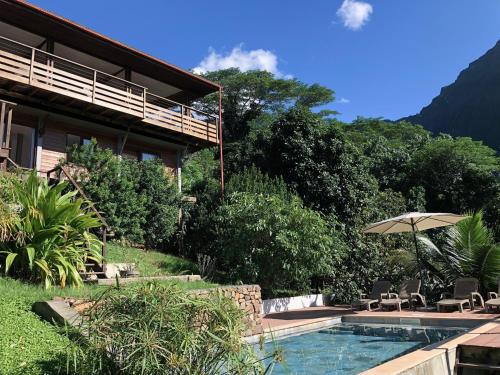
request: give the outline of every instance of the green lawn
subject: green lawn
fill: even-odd
[[[117,263],[135,263],[138,270],[141,276],[175,275],[184,274],[198,274],[197,266],[192,262],[188,260],[160,252],[151,250],[147,251],[140,249],[129,247],[124,247],[114,243],[108,243],[107,248],[107,253],[106,258],[108,262]]]
[[[62,334],[61,329],[41,320],[38,316],[31,311],[31,307],[34,302],[52,299],[54,296],[91,298],[100,294],[110,287],[106,286],[86,285],[79,289],[69,288],[61,289],[56,287],[48,290],[44,289],[40,286],[21,282],[13,279],[0,277],[0,375],[31,374],[36,375],[57,373],[55,369],[59,366],[65,366],[65,353],[70,341]],[[137,264],[141,276],[188,274],[197,272],[194,264],[186,260],[159,252],[151,251],[146,252],[136,248],[121,247],[115,244],[108,244],[108,262],[131,262]],[[217,285],[202,281],[191,282],[169,281],[161,281],[160,284],[174,284],[183,289],[195,289],[215,287]],[[133,286],[133,284],[122,284],[125,289]]]

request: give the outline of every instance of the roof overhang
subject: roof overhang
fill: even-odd
[[[24,1],[18,0],[0,0],[0,20],[36,34],[41,35],[68,46],[85,52],[94,56],[131,69],[131,70],[174,86],[182,90],[187,99],[195,99],[220,90],[220,85],[193,74],[176,66],[149,55],[96,32],[67,19]]]

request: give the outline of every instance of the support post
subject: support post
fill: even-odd
[[[425,294],[425,284],[423,268],[419,251],[418,241],[416,235],[417,228],[413,219],[411,219],[411,222],[413,237],[415,248],[416,254],[417,264],[419,268],[419,274],[421,282],[422,294],[426,295]]]
[[[48,116],[47,115],[45,116],[40,116],[38,119],[37,129],[36,134],[36,141],[35,166],[35,170],[40,174],[42,163],[43,141],[43,137],[45,132],[45,128],[46,120]]]
[[[183,193],[182,192],[182,158],[183,154],[182,151],[178,150],[177,149],[176,162],[176,173],[178,189],[179,194]]]
[[[220,87],[219,90],[219,127],[218,131],[219,133],[219,137],[220,169],[221,194],[222,198],[224,195],[224,170],[223,149],[222,124],[222,87]]]

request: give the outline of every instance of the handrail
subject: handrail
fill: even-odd
[[[77,190],[82,197],[88,202],[91,202],[89,198],[86,195],[83,190],[80,186],[63,165],[59,165],[46,172],[47,179],[50,179],[50,175],[55,172],[59,170],[66,176],[71,183]],[[104,218],[94,206],[95,205],[91,204],[89,206],[99,219],[105,228],[109,231],[109,226]]]
[[[186,109],[192,110],[192,111],[200,113],[208,117],[210,117],[215,120],[219,119],[217,117],[211,114],[195,108],[184,104],[179,103],[167,98],[148,92],[148,95],[155,97],[159,99],[167,101],[175,105],[181,106],[182,107]]]
[[[28,45],[2,36],[0,38],[8,41],[42,53],[67,62],[98,73],[103,74],[116,79],[124,82],[130,84],[137,86],[143,89],[148,89],[145,87],[140,85],[122,78],[114,76],[108,73],[103,72],[98,70],[82,64],[68,59],[42,50]]]
[[[15,68],[6,67],[7,73],[12,78],[12,69],[20,69],[19,80],[40,88],[83,100],[98,105],[120,111],[139,118],[146,123],[150,123],[195,137],[218,143],[219,137],[218,117],[198,109],[149,92],[148,88],[130,81],[112,75],[28,45],[0,36],[0,40],[6,41],[5,52],[25,58],[25,62],[18,62]]]

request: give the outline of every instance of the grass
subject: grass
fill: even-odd
[[[160,252],[151,250],[147,251],[131,247],[125,247],[112,242],[107,245],[107,253],[106,258],[109,263],[134,263],[141,276],[177,275],[182,274],[197,274],[198,270],[196,264],[188,260],[178,257]]]
[[[92,299],[111,287],[88,284],[81,288],[77,289],[69,287],[62,289],[56,287],[49,289],[45,289],[38,285],[24,283],[13,279],[0,277],[0,375],[32,374],[36,375],[56,373],[56,367],[65,365],[66,349],[70,343],[59,327],[54,326],[40,319],[31,309],[34,302],[52,299],[55,296]],[[197,266],[188,260],[155,251],[145,251],[137,248],[125,247],[110,242],[108,246],[108,262],[135,263],[141,276],[175,275],[197,273]],[[210,288],[218,285],[204,281],[186,282],[164,280],[156,283],[161,285],[174,284],[180,288],[186,290]],[[134,284],[125,284],[121,286],[125,289],[135,286]]]

